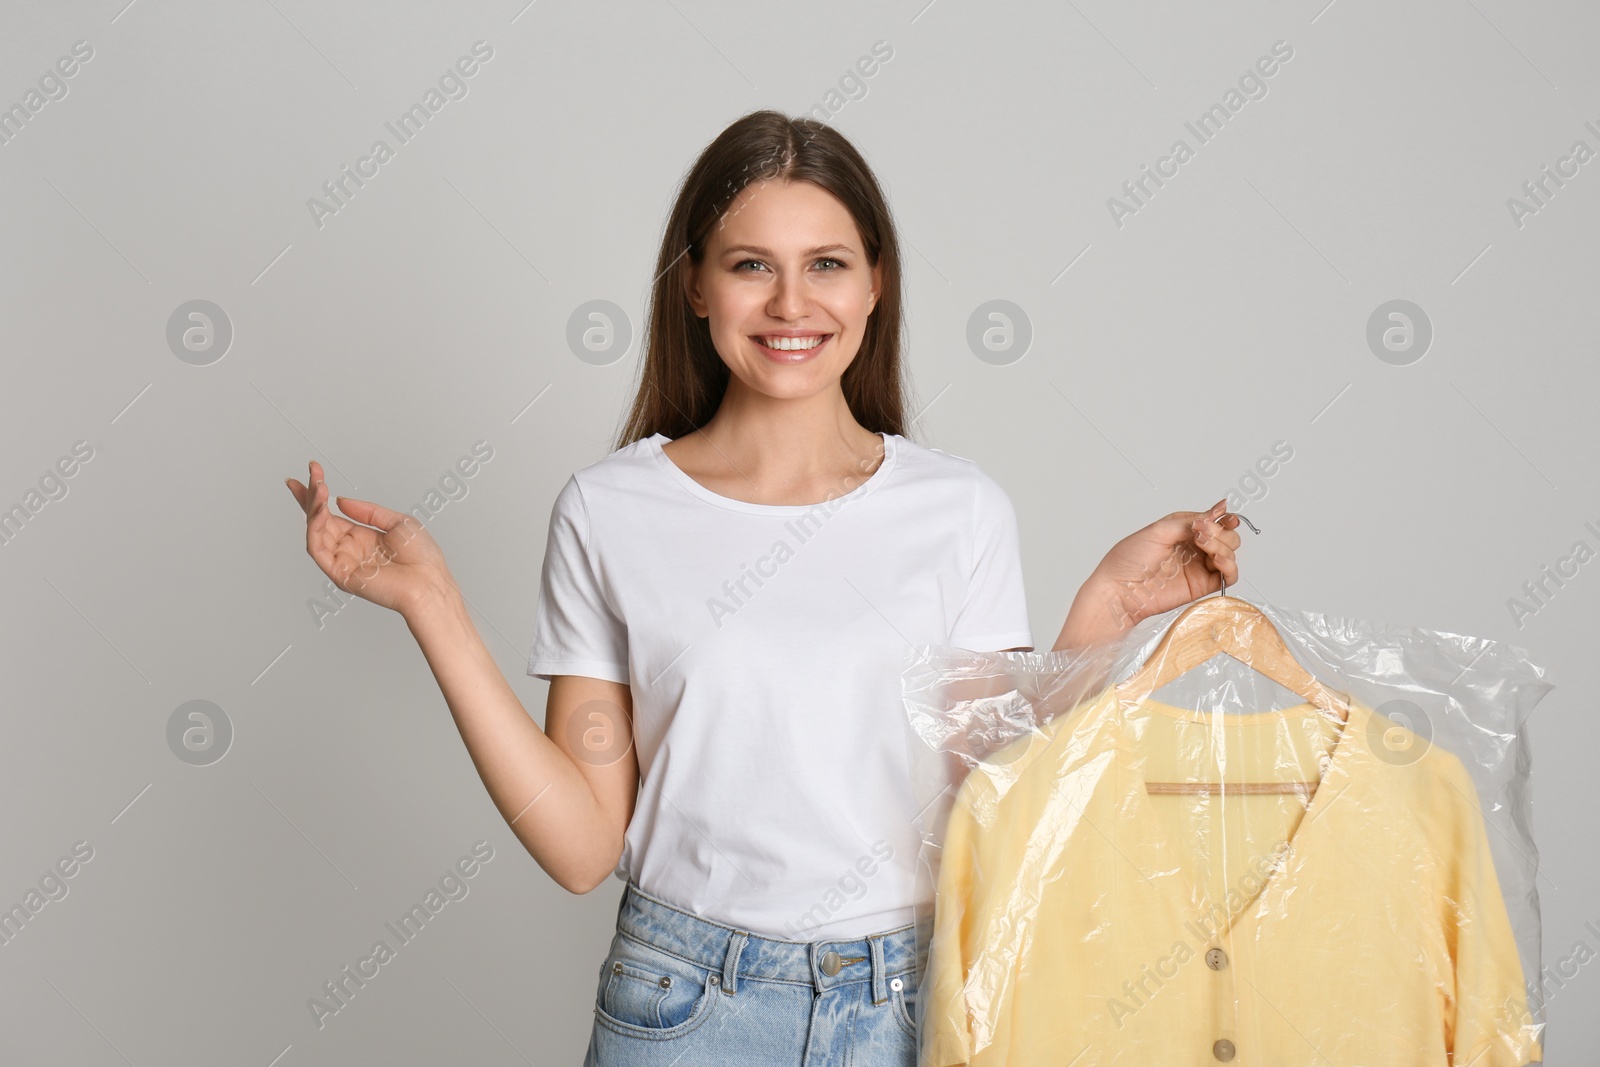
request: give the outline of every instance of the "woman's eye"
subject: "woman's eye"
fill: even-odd
[[[827,272],[832,272],[833,269],[843,269],[846,265],[838,259],[830,257],[825,257],[817,261],[818,264],[830,264],[834,266]],[[759,266],[765,269],[765,264],[753,259],[741,261],[734,266],[735,272],[742,272],[746,266]]]

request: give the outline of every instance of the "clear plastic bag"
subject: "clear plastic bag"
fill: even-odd
[[[1282,609],[1229,596],[1206,598],[1139,623],[1118,646],[1085,652],[982,653],[926,646],[909,651],[902,682],[921,809],[919,876],[934,907],[916,999],[921,1065],[1232,1063],[1276,1067],[1510,1067],[1542,1060],[1543,1010],[1529,977],[1541,973],[1536,852],[1531,838],[1525,718],[1552,686],[1522,649],[1486,639]]]

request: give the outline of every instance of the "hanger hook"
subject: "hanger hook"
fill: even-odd
[[[1237,517],[1249,527],[1253,533],[1259,535],[1260,531],[1248,518],[1241,513],[1231,513],[1237,515]],[[1227,596],[1227,584],[1224,578],[1221,584],[1219,595],[1223,597]],[[1220,524],[1221,519],[1226,517],[1230,513],[1225,511],[1223,515],[1217,520]]]

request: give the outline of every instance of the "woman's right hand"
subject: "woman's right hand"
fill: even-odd
[[[307,516],[306,551],[339,589],[402,613],[434,591],[449,587],[451,580],[442,552],[427,530],[410,515],[393,511],[373,502],[338,496],[339,507],[350,519],[334,516],[328,508],[329,493],[320,464],[310,461],[311,490],[294,478],[284,480]]]

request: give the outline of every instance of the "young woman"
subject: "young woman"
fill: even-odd
[[[638,393],[614,451],[570,477],[553,504],[528,671],[550,681],[543,732],[526,713],[479,637],[436,543],[410,516],[342,495],[333,517],[320,464],[310,463],[310,487],[287,480],[307,516],[307,552],[340,588],[402,613],[428,661],[485,786],[522,844],[562,888],[586,894],[614,875],[625,879],[614,940],[599,972],[588,1065],[913,1064],[916,1059],[916,827],[898,679],[907,646],[944,643],[979,650],[1032,650],[1014,512],[1006,493],[973,462],[909,440],[902,378],[900,256],[890,214],[876,179],[857,150],[830,126],[760,110],[735,121],[704,150],[681,187],[660,248]],[[1106,647],[1139,620],[1236,582],[1237,519],[1220,502],[1207,512],[1173,512],[1115,544],[1078,592],[1053,648]]]

